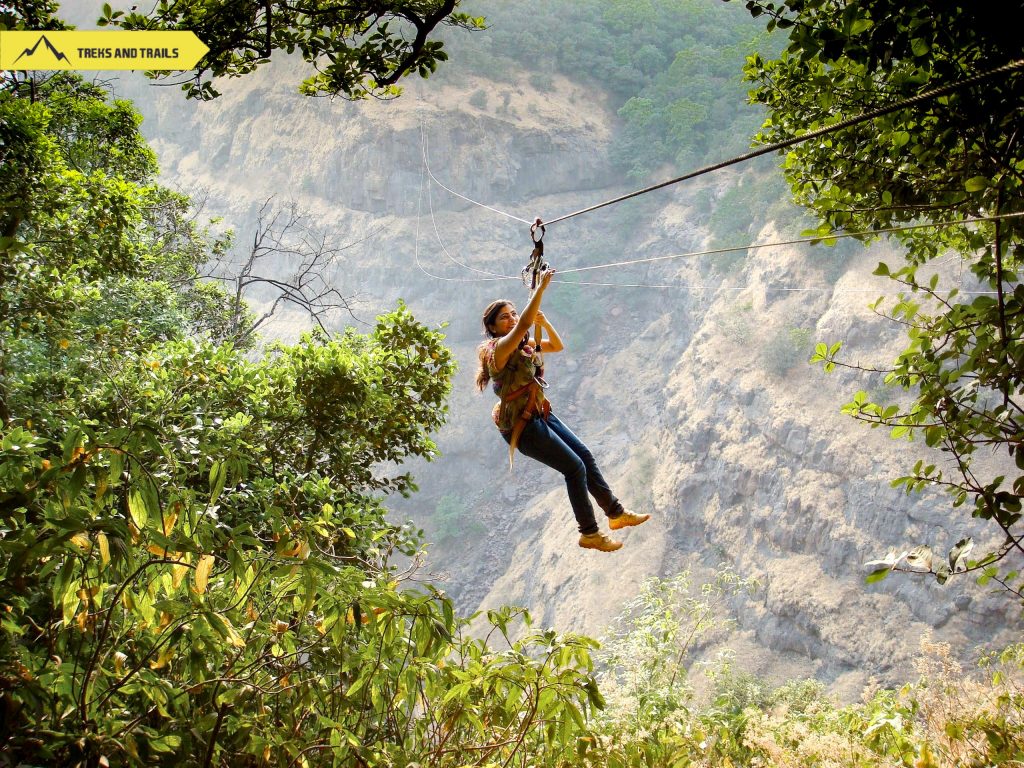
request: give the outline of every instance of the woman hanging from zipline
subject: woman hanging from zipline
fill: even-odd
[[[564,348],[560,338],[540,309],[543,294],[551,280],[554,270],[545,270],[521,317],[511,302],[504,300],[493,301],[483,312],[483,329],[489,339],[478,348],[479,364],[476,379],[477,388],[482,391],[490,381],[500,400],[493,410],[494,421],[508,445],[510,465],[516,450],[558,471],[564,476],[570,501],[580,532],[579,547],[609,552],[619,549],[623,544],[600,531],[588,494],[592,495],[607,517],[612,530],[638,525],[649,519],[650,514],[638,515],[626,510],[612,492],[602,475],[591,452],[551,411],[550,405],[544,396],[540,352],[561,352]],[[530,337],[529,331],[535,324],[550,336],[548,340]]]

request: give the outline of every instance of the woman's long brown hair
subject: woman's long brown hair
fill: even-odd
[[[482,316],[483,333],[490,339],[498,338],[497,334],[491,331],[490,327],[496,320],[502,308],[507,305],[513,305],[509,300],[499,299],[488,305]],[[483,341],[478,348],[478,367],[475,380],[476,386],[479,391],[483,391],[491,379],[487,366],[488,341]]]

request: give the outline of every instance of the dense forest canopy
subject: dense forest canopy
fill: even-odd
[[[666,165],[685,168],[708,156],[745,150],[760,121],[760,112],[747,103],[747,88],[736,64],[755,51],[769,53],[771,44],[761,24],[735,8],[697,0],[617,0],[611,3],[598,0],[509,3],[477,1],[471,5],[487,18],[487,34],[444,34],[448,46],[466,68],[497,81],[528,75],[529,83],[542,94],[549,88],[551,74],[566,76],[609,98],[624,122],[610,149],[612,160],[632,177],[641,178]]]

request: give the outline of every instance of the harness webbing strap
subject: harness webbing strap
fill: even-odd
[[[501,406],[529,391],[529,398],[526,405],[520,414],[513,428],[509,443],[509,470],[512,470],[514,463],[514,454],[521,435],[526,426],[537,413],[537,395],[541,388],[541,384],[534,378],[528,384],[501,398]],[[540,409],[540,413],[545,420],[550,412],[550,404],[545,400]]]

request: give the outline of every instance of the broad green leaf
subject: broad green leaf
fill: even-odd
[[[145,494],[138,490],[134,490],[129,493],[128,503],[130,515],[137,528],[141,531],[145,529],[150,518]]]
[[[208,478],[210,490],[210,499],[209,503],[212,507],[216,503],[225,486],[227,477],[227,469],[224,461],[214,461],[211,465]]]
[[[880,568],[873,571],[865,577],[865,582],[869,584],[878,582],[885,579],[891,571],[891,569],[886,567],[887,568]]]
[[[868,18],[860,17],[852,24],[850,29],[851,35],[858,35],[870,29],[874,24],[873,20]]]

